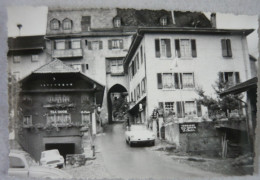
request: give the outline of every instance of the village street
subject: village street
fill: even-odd
[[[106,126],[104,133],[97,136],[96,143],[96,152],[97,159],[90,162],[87,161],[86,165],[81,167],[66,170],[73,175],[78,178],[151,178],[162,178],[185,177],[217,177],[221,176],[221,175],[203,171],[185,164],[181,164],[171,159],[154,152],[149,148],[140,146],[136,147],[131,147],[125,142],[124,135],[124,129],[122,124],[115,124]]]

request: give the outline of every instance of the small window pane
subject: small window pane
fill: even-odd
[[[13,62],[16,63],[20,63],[21,59],[21,56],[14,56],[13,58]]]
[[[38,60],[38,55],[32,55],[32,62],[37,62]]]
[[[61,50],[65,49],[65,42],[63,41],[56,41],[56,48],[57,50]]]
[[[183,40],[180,40],[180,47],[181,53],[181,57],[191,57],[191,49],[190,40],[186,39],[188,40],[181,39]]]
[[[76,41],[72,41],[72,49],[77,49],[81,48],[81,44],[80,40]]]

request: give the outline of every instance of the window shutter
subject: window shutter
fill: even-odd
[[[219,74],[219,79],[220,83],[224,83],[224,74],[225,73],[221,72]]]
[[[110,64],[110,60],[107,60],[106,58],[106,72],[109,73],[111,72]]]
[[[85,73],[86,69],[86,68],[85,64],[81,64],[81,68],[83,73]]]
[[[221,40],[222,51],[222,55],[223,57],[227,57],[227,47],[226,40],[224,39]]]
[[[90,40],[88,43],[88,50],[92,50],[92,42]]]
[[[181,57],[180,48],[180,43],[179,39],[176,39],[175,42],[175,49],[177,53],[177,56],[180,57]]]
[[[197,57],[196,47],[196,43],[195,39],[192,39],[191,42],[192,53],[192,57]]]
[[[179,73],[180,79],[180,86],[179,84],[180,89],[183,89],[182,74],[183,73]]]
[[[240,79],[239,72],[235,72],[235,77],[236,83],[240,83]]]
[[[180,89],[179,82],[178,73],[174,73],[174,79],[175,89]]]
[[[159,102],[158,105],[158,106],[160,109],[164,109],[164,105],[163,102]]]
[[[157,73],[157,77],[158,89],[162,89],[162,74],[161,73]]]
[[[56,49],[56,41],[53,41],[53,48]]]
[[[103,49],[103,45],[102,41],[99,41],[99,49]]]
[[[166,53],[167,57],[171,57],[172,56],[171,53],[171,46],[170,39],[165,39],[166,47]]]
[[[201,104],[197,102],[197,116],[200,117],[202,116]]]
[[[155,39],[155,53],[156,57],[160,57],[160,48],[159,39]]]
[[[133,78],[134,74],[134,60],[132,64],[131,63],[132,76]]]
[[[183,117],[185,117],[185,102],[182,101],[181,103],[182,105]]]
[[[112,40],[108,40],[108,48],[111,49],[112,49]]]
[[[231,41],[232,40],[228,39],[226,41],[227,45],[226,43],[227,47],[227,55],[228,57],[232,57],[232,52],[231,45]]]
[[[176,102],[177,108],[177,116],[178,118],[182,118],[183,116],[182,107],[182,103],[179,101]]]
[[[120,49],[123,49],[123,40],[120,40]]]

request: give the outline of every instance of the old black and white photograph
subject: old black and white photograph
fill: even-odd
[[[86,179],[135,179],[214,178],[254,176],[256,172],[256,148],[258,61],[259,57],[258,44],[258,15],[250,15],[226,13],[215,11],[200,11],[182,10],[172,7],[161,9],[122,7],[108,8],[100,6],[95,8],[84,5],[78,7],[58,5],[59,6],[7,6],[7,30],[8,38],[1,44],[6,44],[8,103],[8,133],[9,155],[8,176],[17,178]]]

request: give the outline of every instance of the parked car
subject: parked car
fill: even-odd
[[[71,175],[64,171],[57,169],[39,166],[30,156],[29,154],[24,151],[16,150],[11,150],[9,154],[9,165],[8,174],[11,176],[27,178],[59,178],[70,179],[74,178]]]
[[[40,164],[43,166],[47,167],[56,168],[56,167],[60,168],[64,167],[64,160],[63,155],[62,157],[57,149],[53,149],[51,150],[47,150],[42,152],[41,155]]]
[[[144,143],[148,143],[154,146],[155,142],[155,135],[150,131],[143,125],[130,125],[132,126],[128,127],[125,133],[126,144],[127,142],[131,147],[133,144]]]

